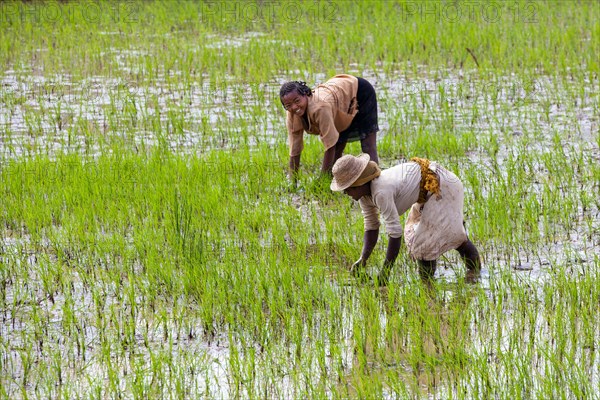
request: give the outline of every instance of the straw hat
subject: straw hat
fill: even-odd
[[[352,186],[352,185],[361,175],[366,168],[370,160],[370,156],[365,153],[358,156],[348,155],[344,155],[336,161],[332,169],[333,179],[330,186],[332,191],[342,191]]]

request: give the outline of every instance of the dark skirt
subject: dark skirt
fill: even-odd
[[[377,102],[375,90],[371,84],[363,78],[357,77],[358,81],[357,100],[358,112],[352,121],[349,127],[340,133],[338,142],[351,142],[364,139],[371,134],[374,134],[379,131],[377,109]]]

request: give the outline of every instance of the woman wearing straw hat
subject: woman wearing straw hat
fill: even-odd
[[[383,219],[389,239],[384,266],[379,275],[379,283],[385,285],[394,262],[398,255],[403,232],[410,256],[419,262],[419,272],[423,278],[432,278],[435,272],[437,257],[450,250],[456,249],[465,262],[466,266],[469,270],[476,271],[480,269],[480,258],[477,249],[468,238],[464,228],[463,211],[463,187],[456,175],[433,162],[426,159],[414,158],[409,161],[381,171],[375,162],[370,161],[368,153],[358,156],[347,155],[340,158],[333,167],[333,179],[330,186],[332,191],[342,191],[359,202],[364,218],[364,238],[361,258],[351,266],[351,272],[355,275],[364,274],[364,267],[377,242],[380,224],[379,215]],[[404,229],[401,227],[399,216],[410,209]]]
[[[317,86],[313,91],[304,82],[296,81],[287,82],[282,85],[280,91],[280,101],[287,112],[286,121],[290,151],[289,167],[293,178],[298,171],[300,164],[300,158],[303,147],[303,132],[319,136],[326,150],[323,158],[321,172],[329,173],[334,163],[342,154],[347,143],[360,139],[362,151],[370,155],[372,161],[378,162],[376,143],[376,134],[379,130],[378,124],[376,95],[373,86],[366,80],[362,78],[344,74],[340,74],[331,78],[323,84]]]

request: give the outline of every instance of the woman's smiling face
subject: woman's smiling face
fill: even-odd
[[[283,96],[281,99],[284,109],[289,112],[293,113],[301,117],[305,114],[307,108],[308,98],[306,95],[299,94],[297,90],[294,90],[289,93]]]

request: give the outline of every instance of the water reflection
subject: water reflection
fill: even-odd
[[[207,77],[194,78],[163,73],[151,78],[129,68],[133,61],[148,57],[143,53],[122,51],[117,60],[128,59],[127,63],[117,64],[121,74],[119,78],[96,76],[80,79],[67,75],[39,76],[26,71],[6,70],[0,77],[1,97],[0,118],[0,140],[2,156],[18,156],[30,152],[44,153],[48,148],[57,153],[65,149],[48,142],[58,141],[65,144],[90,134],[80,127],[82,120],[94,123],[109,142],[126,137],[130,146],[154,146],[158,144],[157,130],[159,121],[161,133],[177,151],[191,152],[199,147],[210,148],[223,148],[222,138],[227,137],[226,146],[255,145],[260,142],[277,143],[286,141],[284,120],[278,96],[279,86],[288,77],[274,77],[272,82],[253,83],[229,81],[213,82]],[[398,135],[398,129],[412,131],[491,132],[500,132],[504,136],[498,144],[500,152],[508,152],[506,140],[526,140],[528,149],[544,151],[554,139],[553,131],[559,130],[570,137],[571,151],[586,150],[594,152],[600,160],[597,146],[592,146],[599,121],[594,116],[594,94],[599,90],[598,81],[587,81],[573,107],[561,107],[555,104],[558,98],[570,99],[580,82],[559,81],[557,77],[537,76],[526,82],[512,76],[501,76],[484,79],[477,75],[463,75],[448,71],[442,78],[423,72],[423,76],[389,76],[377,71],[365,71],[365,76],[375,83],[382,102],[382,134]],[[96,151],[98,137],[88,137],[80,151],[89,153]],[[37,137],[34,149],[28,149],[23,140],[33,131]],[[140,130],[148,131],[148,137],[139,140]],[[532,132],[537,132],[535,140],[527,140]],[[12,154],[6,153],[10,144]]]
[[[351,395],[363,396],[362,388],[366,387],[365,376],[372,382],[388,382],[380,387],[382,396],[391,398],[404,391],[411,393],[419,392],[424,396],[438,395],[439,387],[442,382],[447,386],[449,377],[462,375],[472,362],[471,357],[464,349],[472,348],[475,320],[469,311],[475,307],[479,290],[476,280],[482,277],[477,273],[454,282],[433,278],[421,279],[416,273],[403,276],[401,282],[374,290],[374,298],[359,294],[365,306],[354,325],[353,346],[351,362],[345,376],[345,387]]]

